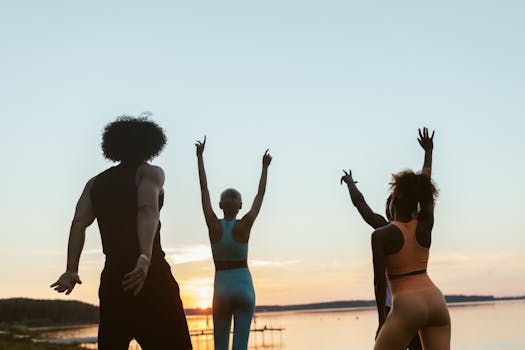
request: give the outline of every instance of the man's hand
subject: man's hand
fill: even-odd
[[[424,127],[423,130],[419,129],[418,130],[419,136],[418,141],[421,146],[426,152],[428,151],[432,151],[433,149],[433,139],[435,131],[433,131],[431,136],[429,136],[429,133],[428,128]]]
[[[268,153],[269,151],[269,149],[267,149],[264,154],[262,160],[263,169],[264,168],[268,168],[272,160],[272,156]]]
[[[196,148],[196,153],[198,157],[201,157],[204,151],[206,140],[206,136],[204,136],[204,140],[202,142],[197,140],[195,144]]]
[[[50,286],[52,288],[58,292],[61,293],[65,292],[66,295],[69,295],[72,291],[77,283],[82,285],[82,283],[77,273],[73,272],[69,272],[67,271],[61,275],[57,281]]]
[[[146,260],[143,256],[139,256],[137,260],[135,268],[130,272],[125,275],[122,284],[123,288],[125,292],[132,292],[136,296],[142,289],[150,266],[150,262]]]
[[[344,181],[346,184],[353,183],[358,183],[358,182],[353,180],[352,175],[352,173],[350,169],[349,168],[348,172],[344,170],[343,169],[344,174],[341,178],[340,181],[341,185]]]

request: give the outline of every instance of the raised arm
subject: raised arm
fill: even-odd
[[[373,268],[374,270],[374,286],[376,303],[378,314],[378,318],[379,324],[376,336],[384,323],[386,318],[385,299],[386,301],[386,287],[385,264],[385,260],[384,245],[379,231],[376,230],[372,235]]]
[[[344,181],[347,185],[352,203],[357,209],[362,218],[371,226],[375,229],[384,226],[388,224],[387,220],[379,214],[373,212],[365,200],[362,194],[355,185],[357,182],[353,180],[351,169],[347,172],[343,170],[344,174],[341,178],[341,185]]]
[[[122,284],[124,291],[130,291],[136,296],[142,288],[148,272],[151,259],[154,239],[157,231],[160,217],[159,198],[163,190],[163,186],[165,179],[163,170],[159,167],[143,164],[137,171],[137,231],[140,254],[133,270],[125,275]]]
[[[203,141],[197,141],[195,145],[196,147],[196,153],[198,161],[198,165],[199,177],[201,192],[201,198],[202,206],[206,222],[209,229],[213,226],[214,222],[217,221],[217,217],[213,210],[211,203],[207,182],[206,172],[204,167],[203,154],[206,142],[206,135]]]
[[[251,227],[258,215],[261,208],[266,188],[268,168],[272,160],[272,156],[268,152],[270,151],[267,149],[264,154],[262,160],[262,170],[257,193],[255,197],[251,208],[247,214],[243,217],[242,221],[247,223]]]
[[[80,256],[85,242],[85,231],[87,227],[91,225],[95,218],[93,211],[90,195],[91,188],[94,180],[94,178],[87,182],[81,195],[77,203],[75,213],[72,222],[69,236],[66,271],[61,275],[57,281],[50,286],[60,293],[65,292],[66,295],[70,294],[77,283],[81,284],[81,281],[78,275],[78,269]]]
[[[435,199],[437,195],[437,190],[430,177],[425,174],[418,174],[419,179],[421,196],[419,201],[420,209],[417,216],[416,236],[419,244],[427,248],[430,248],[432,239],[432,231],[434,223],[434,213]]]
[[[428,128],[424,127],[423,130],[419,129],[418,130],[419,135],[418,142],[425,152],[424,161],[421,173],[425,174],[431,177],[432,165],[433,141],[435,130],[430,137],[429,134]]]

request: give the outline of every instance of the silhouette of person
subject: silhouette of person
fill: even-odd
[[[160,243],[160,212],[164,197],[163,185],[165,179],[163,169],[147,163],[161,152],[166,142],[165,134],[157,124],[143,116],[138,118],[123,116],[105,127],[102,139],[102,150],[107,159],[120,163],[99,174],[88,181],[78,201],[69,236],[67,266],[66,270],[52,286],[57,292],[70,294],[77,283],[81,283],[78,273],[79,260],[84,244],[86,228],[97,218],[106,260],[99,287],[100,317],[98,336],[98,349],[103,350],[127,350],[131,341],[134,337],[144,350],[171,349],[187,350],[192,348],[191,341],[177,282],[173,277]]]
[[[262,171],[257,194],[248,213],[238,220],[236,218],[242,206],[242,200],[241,195],[237,190],[230,188],[222,192],[219,205],[224,213],[224,219],[218,219],[212,208],[204,166],[203,155],[206,142],[206,137],[202,142],[198,141],[195,145],[197,153],[202,205],[209,234],[215,268],[213,304],[214,338],[215,350],[228,350],[232,316],[234,320],[233,350],[247,350],[250,328],[255,308],[255,293],[252,278],[247,264],[248,244],[251,229],[260,210],[266,188],[268,168],[272,159],[267,150],[264,154],[262,160]]]
[[[344,171],[344,175],[341,179],[341,183],[346,182],[352,202],[365,222],[375,229],[388,225],[393,219],[390,209],[391,195],[387,198],[385,211],[386,219],[378,213],[373,212],[367,203],[364,197],[357,187],[352,175],[351,169],[348,172]],[[422,173],[431,176],[433,141],[434,131],[430,137],[427,128],[423,128],[423,130],[419,129],[418,130],[419,135],[418,142],[425,152],[424,160],[422,169]],[[387,280],[386,289],[386,295],[385,304],[386,316],[390,312],[392,305],[392,299],[390,287]],[[422,348],[419,335],[417,332],[408,345],[408,349],[413,350],[418,350]]]

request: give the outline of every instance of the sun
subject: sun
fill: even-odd
[[[207,301],[202,300],[197,303],[198,308],[202,310],[209,309],[211,306],[210,302],[206,300]]]

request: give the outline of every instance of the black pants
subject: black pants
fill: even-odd
[[[418,333],[416,333],[414,337],[411,340],[407,347],[407,349],[412,350],[421,350],[423,349],[422,345],[420,341],[420,338]],[[386,315],[387,313],[387,316],[391,309],[390,307],[386,307]]]
[[[122,273],[117,273],[105,268],[103,273],[99,290],[100,304],[100,318],[98,338],[98,350],[128,350],[130,341],[134,338],[139,343],[143,350],[188,350],[192,349],[191,341],[182,303],[179,294],[179,288],[168,267],[154,268],[152,264],[142,290],[136,297],[128,293],[124,293],[121,285]]]

